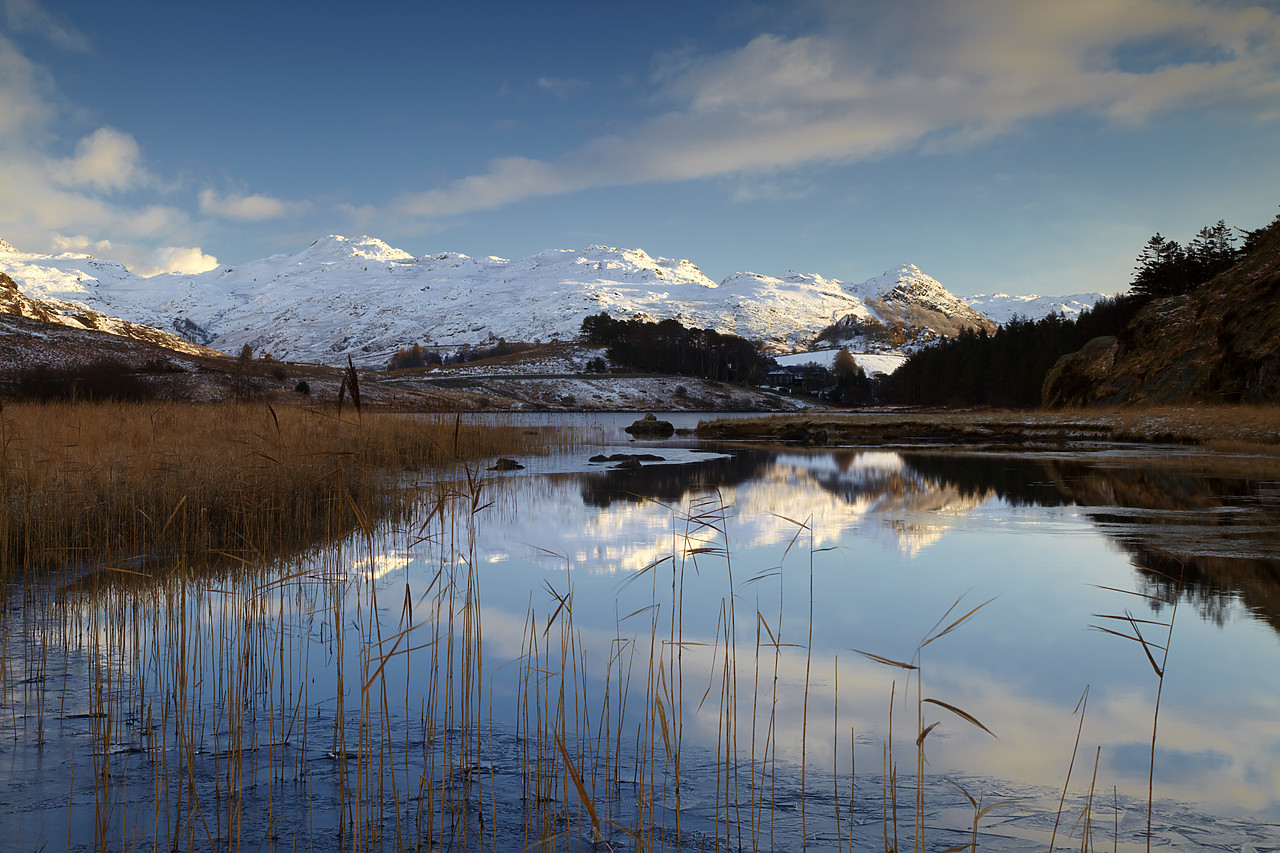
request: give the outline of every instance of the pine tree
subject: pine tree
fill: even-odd
[[[1147,243],[1139,257],[1131,289],[1134,293],[1150,298],[1161,297],[1183,292],[1187,289],[1187,255],[1184,249],[1175,241],[1165,239],[1157,232]]]

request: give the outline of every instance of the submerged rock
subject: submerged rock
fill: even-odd
[[[643,453],[639,454],[625,453],[617,453],[610,455],[598,454],[589,458],[589,461],[595,463],[628,461],[630,459],[637,459],[643,462],[650,462],[665,461],[663,457],[655,454]]]
[[[519,470],[525,467],[516,460],[508,458],[499,458],[493,466],[487,469],[493,471],[506,471]]]

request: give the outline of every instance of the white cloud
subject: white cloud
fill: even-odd
[[[158,201],[161,193],[174,189],[148,170],[138,140],[128,132],[104,125],[79,139],[69,154],[56,133],[62,119],[82,116],[60,96],[49,72],[27,58],[16,42],[0,34],[0,232],[36,251],[72,251],[111,256],[143,276],[166,272],[200,272],[217,266],[216,258],[189,244],[197,241],[189,212]],[[89,50],[89,41],[61,16],[49,12],[36,0],[0,0],[0,22],[12,36],[39,37],[62,50]],[[207,189],[199,195],[200,211],[208,215],[253,222],[280,216],[302,207],[263,195],[222,195]]]
[[[537,86],[541,89],[550,93],[562,100],[566,99],[590,88],[590,82],[576,78],[563,78],[541,77],[537,80]]]
[[[738,49],[705,58],[685,52],[661,58],[653,80],[671,110],[611,136],[596,138],[550,162],[512,156],[493,161],[487,170],[436,189],[402,196],[395,210],[419,216],[445,216],[588,187],[773,172],[821,162],[848,162],[912,147],[969,145],[1015,130],[1035,119],[1072,112],[1087,112],[1123,124],[1139,123],[1152,113],[1227,101],[1250,105],[1257,117],[1276,114],[1280,15],[1256,8],[1237,11],[1205,0],[1078,0],[1073,3],[987,0],[951,4],[906,0],[849,16],[847,4],[831,3],[832,15],[810,35],[790,37],[764,33]],[[1135,61],[1146,48],[1149,68]],[[1177,46],[1153,54],[1151,45]]]
[[[63,17],[49,12],[34,0],[0,0],[7,26],[12,32],[33,33],[41,36],[59,48],[75,51],[84,51],[89,49],[88,39]]]
[[[149,251],[143,261],[135,264],[125,263],[135,274],[146,277],[164,273],[180,273],[191,274],[203,272],[216,268],[218,264],[216,257],[206,254],[198,247],[165,246]]]
[[[52,112],[45,95],[51,87],[47,75],[30,61],[4,36],[0,34],[0,144],[16,140],[26,135],[34,128],[42,127]]]
[[[69,155],[51,153],[58,139],[51,129],[66,107],[46,71],[28,60],[12,42],[0,35],[0,232],[32,251],[78,251],[102,256],[108,254],[136,271],[155,272],[204,270],[216,265],[216,260],[197,249],[181,245],[191,241],[189,216],[176,207],[138,199],[134,191],[160,189],[159,182],[145,167],[139,144],[131,134],[105,125],[79,139]],[[0,0],[3,14],[15,31],[36,32],[62,47],[78,47],[74,31],[43,12],[37,3]]]
[[[199,204],[201,212],[210,215],[231,219],[251,221],[258,221],[285,216],[290,210],[292,206],[281,200],[260,194],[221,196],[211,189],[204,189],[199,196]]]
[[[65,185],[88,187],[100,190],[125,190],[151,182],[146,170],[142,167],[139,146],[131,135],[104,126],[78,142],[74,156],[56,164],[53,173],[55,180]]]
[[[98,253],[103,254],[111,251],[112,245],[109,240],[95,240],[83,235],[67,236],[55,233],[52,237],[52,243],[56,251],[63,252],[72,252],[88,254]]]
[[[395,206],[396,212],[416,216],[443,216],[470,210],[494,207],[524,198],[547,195],[588,186],[593,182],[585,175],[580,177],[578,185],[574,187],[572,175],[561,168],[532,159],[513,157],[494,161],[488,173],[462,179],[446,188],[405,196]]]

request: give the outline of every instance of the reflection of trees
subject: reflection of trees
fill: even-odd
[[[1149,465],[1105,459],[1014,457],[933,452],[901,452],[899,465],[866,465],[863,451],[842,450],[815,455],[806,480],[850,504],[868,504],[879,510],[926,514],[936,510],[975,505],[993,495],[1014,506],[1082,506],[1086,516],[1128,553],[1149,593],[1165,595],[1172,593],[1166,576],[1182,576],[1184,594],[1206,618],[1223,624],[1235,602],[1280,633],[1280,535],[1280,505],[1263,500],[1264,484],[1248,477],[1230,477],[1181,468],[1164,460]],[[603,508],[617,501],[636,502],[649,499],[675,505],[688,495],[722,487],[736,487],[764,475],[776,465],[804,463],[800,453],[744,452],[731,457],[686,465],[647,466],[637,470],[605,471],[583,477],[581,488],[584,503]]]
[[[610,469],[581,476],[581,491],[583,502],[590,507],[606,508],[616,501],[633,502],[653,500],[666,504],[679,503],[685,496],[728,486],[737,486],[759,476],[773,464],[774,453],[741,453],[727,458],[715,458],[686,465],[645,465],[637,469],[622,470]]]
[[[1074,504],[1088,508],[1085,514],[1125,550],[1150,594],[1169,597],[1176,582],[1168,579],[1182,577],[1183,592],[1205,618],[1223,625],[1234,602],[1240,601],[1248,611],[1280,633],[1280,561],[1269,555],[1280,553],[1280,506],[1258,500],[1264,484],[1247,478],[1220,476],[1159,463],[1148,466],[1107,461],[903,454],[912,467],[955,482],[961,492],[990,488],[1012,504],[1051,506]]]
[[[1181,576],[1184,597],[1194,603],[1202,617],[1220,626],[1226,623],[1233,602],[1241,602],[1252,616],[1264,622],[1280,633],[1280,581],[1277,577],[1275,561],[1253,557],[1202,556],[1191,559],[1182,558],[1155,548],[1132,543],[1121,543],[1127,553],[1131,554],[1146,594],[1165,599],[1171,598]]]
[[[971,454],[903,453],[903,458],[911,468],[923,475],[948,484],[962,494],[972,498],[993,493],[1012,506],[1063,506],[1074,501],[1050,472],[1045,462],[1031,457],[1005,457]]]

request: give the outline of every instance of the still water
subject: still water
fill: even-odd
[[[1152,849],[1272,849],[1280,843],[1280,485],[1241,460],[1198,457],[1173,448],[1011,456],[904,448],[755,450],[701,446],[689,435],[640,444],[619,431],[629,417],[575,420],[593,446],[525,463],[519,472],[469,472],[446,503],[250,582],[125,594],[75,609],[38,663],[24,643],[50,615],[28,607],[11,620],[7,649],[42,686],[38,697],[10,663],[0,761],[0,821],[24,849],[53,847],[335,849],[589,847],[593,837],[619,849],[868,849],[923,834],[929,850],[971,842],[976,806],[999,805],[978,820],[977,848],[1003,850],[1099,845],[1146,849],[1150,783]],[[623,471],[589,456],[639,452],[662,457]]]

